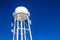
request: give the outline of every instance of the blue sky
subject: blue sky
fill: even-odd
[[[30,18],[32,22],[31,28],[32,30],[33,40],[60,40],[60,0],[0,0],[0,40],[12,40],[12,39],[11,25],[10,25],[12,21],[13,23],[13,17],[12,13],[13,13],[16,7],[20,6],[24,6],[29,10],[31,15]]]

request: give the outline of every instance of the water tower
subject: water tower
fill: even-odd
[[[28,40],[26,39],[31,40],[32,40],[32,35],[30,26],[31,24],[31,20],[28,18],[30,17],[30,13],[27,8],[23,7],[24,6],[20,6],[16,8],[13,14],[14,19],[14,23],[12,23],[13,29],[11,30],[13,34],[13,40]],[[29,39],[27,36],[29,33]]]

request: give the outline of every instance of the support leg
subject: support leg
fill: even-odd
[[[18,33],[19,25],[19,21],[17,21],[17,40],[18,40]]]
[[[21,40],[23,40],[23,30],[22,27],[23,29],[22,22],[21,20]]]
[[[26,32],[25,21],[24,24],[24,39],[26,40]]]

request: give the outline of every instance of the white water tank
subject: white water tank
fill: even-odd
[[[20,6],[16,8],[13,14],[13,15],[16,20],[23,21],[27,19],[30,15],[30,14],[26,7],[22,6]]]

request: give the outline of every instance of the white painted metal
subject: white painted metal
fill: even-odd
[[[22,24],[22,20],[21,22],[21,40],[23,40],[23,35]]]
[[[19,32],[18,34],[19,26],[19,21],[17,21],[17,40],[18,40],[18,36]]]
[[[18,7],[15,9],[15,12],[13,13],[13,16],[14,16],[14,24],[13,25],[14,26],[12,32],[13,32],[13,40],[19,40],[19,36],[20,36],[20,40],[27,40],[27,32],[26,31],[29,31],[30,39],[29,40],[32,40],[32,33],[31,33],[31,28],[30,28],[30,25],[31,25],[31,20],[29,19],[30,14],[29,11],[24,7],[21,6],[21,7]],[[25,22],[26,20],[28,21],[28,26],[26,26],[26,22]],[[27,29],[26,27],[28,27]],[[24,24],[23,24],[24,23]],[[19,31],[20,31],[20,32]],[[20,35],[19,35],[20,34]]]
[[[24,23],[24,39],[26,40],[26,33],[25,22]]]
[[[31,24],[31,19],[30,21],[28,17],[28,24],[30,35],[30,40],[32,40],[32,35],[30,26]]]

